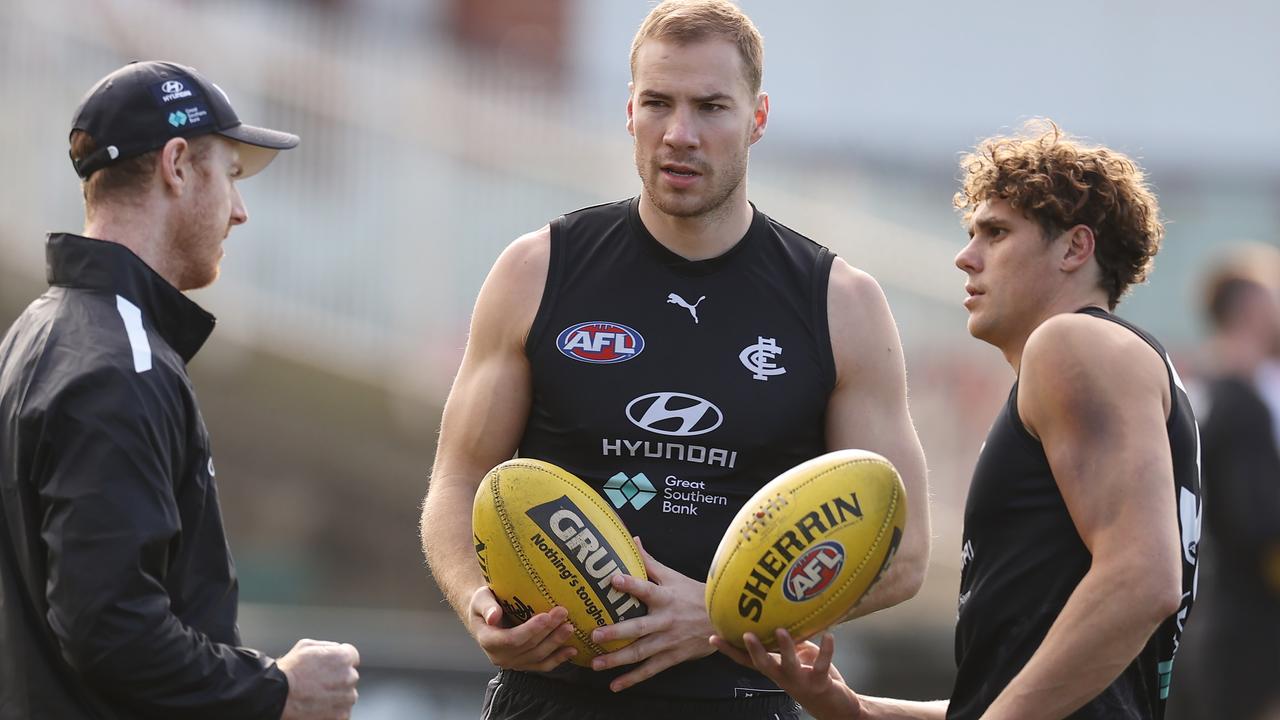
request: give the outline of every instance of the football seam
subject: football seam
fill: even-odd
[[[600,511],[620,534],[629,539],[631,535],[611,508],[602,504],[597,493],[587,485],[591,492],[583,493],[584,497]],[[575,636],[597,655],[608,654],[608,650],[591,639],[589,634],[573,625]],[[571,486],[571,482],[566,478],[555,473],[546,467],[539,465],[512,463],[507,467],[517,467],[544,472]],[[643,560],[636,551],[633,556],[636,565],[647,581],[647,573],[644,569]],[[539,576],[536,582],[545,599],[554,605],[554,601],[550,596]],[[526,559],[522,549],[518,549],[517,553],[525,567],[532,575],[532,567],[526,563]],[[501,510],[500,514],[504,523],[504,529],[508,528],[505,510]],[[593,591],[599,601],[604,602],[597,591]],[[513,532],[508,532],[509,539],[513,537]]]
[[[522,542],[516,539],[513,526],[509,521],[506,510],[495,482],[493,489],[496,507],[509,541],[515,549],[522,566],[533,580],[543,598],[553,607],[558,604],[551,595],[540,574],[536,572],[526,555],[524,551]],[[575,635],[586,647],[597,655],[605,654],[604,648],[592,641],[590,637],[579,630],[575,624],[571,624]],[[545,472],[545,468],[521,464],[521,468],[541,470]],[[499,482],[498,478],[494,479]]]
[[[516,536],[513,525],[510,521],[499,488],[501,482],[500,474],[495,474],[490,485],[496,511],[503,528],[504,533],[507,537],[508,542],[515,551],[522,566],[533,581],[539,592],[547,602],[554,606],[555,602],[548,591],[540,575],[534,570],[523,548],[523,544]]]
[[[889,511],[868,551],[859,564],[857,569],[859,573],[882,541],[887,527],[891,525],[893,513],[899,500],[899,494],[895,487],[892,501],[889,506]],[[868,463],[883,464],[883,461],[873,458],[863,458],[842,463],[826,469],[800,483],[792,492],[793,494],[809,484],[817,481],[827,474],[841,470],[853,465]],[[807,615],[788,626],[788,630],[804,623],[819,614],[830,605],[832,599],[828,598]],[[726,573],[721,573],[712,586],[710,596],[714,601]],[[732,549],[723,566],[727,568],[743,547],[742,543]],[[850,574],[830,597],[839,596],[839,590],[845,588],[857,572]]]

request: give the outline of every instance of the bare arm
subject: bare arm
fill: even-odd
[[[1078,532],[1094,560],[1032,658],[990,707],[984,718],[1063,718],[1099,694],[1134,660],[1161,622],[1178,610],[1181,591],[1180,545],[1170,448],[1165,427],[1170,399],[1167,371],[1161,359],[1141,339],[1117,325],[1086,316],[1061,314],[1044,323],[1028,340],[1021,362],[1018,408],[1025,424],[1042,442],[1054,476]]]
[[[523,433],[531,403],[531,371],[523,346],[541,299],[549,262],[550,232],[548,227],[515,240],[500,256],[480,290],[462,363],[445,405],[434,466],[422,514],[421,533],[424,553],[437,583],[465,625],[497,666],[547,670],[568,658],[573,651],[562,647],[571,632],[562,609],[537,615],[515,629],[503,629],[502,614],[481,573],[475,557],[471,521],[474,496],[482,477],[495,465],[512,457]]]
[[[837,258],[832,268],[828,298],[828,311],[832,345],[838,380],[829,401],[827,413],[827,449],[860,448],[883,454],[897,467],[906,488],[908,505],[905,535],[889,571],[854,610],[850,617],[860,616],[903,602],[916,594],[922,584],[928,560],[931,536],[925,457],[908,411],[906,373],[899,335],[882,290],[871,277]]]

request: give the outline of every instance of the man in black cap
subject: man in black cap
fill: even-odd
[[[224,238],[248,217],[235,182],[262,170],[279,151],[297,145],[296,135],[242,125],[223,91],[191,68],[164,62],[139,62],[111,73],[88,92],[76,113],[70,138],[72,163],[83,181],[86,213],[85,235],[50,234],[47,249],[49,290],[27,308],[0,344],[0,719],[235,718],[348,718],[356,696],[358,653],[349,645],[303,640],[278,661],[238,645],[236,581],[218,505],[210,443],[185,366],[212,331],[215,319],[182,294],[216,279]]]

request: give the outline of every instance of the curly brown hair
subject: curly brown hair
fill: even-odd
[[[1127,156],[1102,146],[1089,146],[1066,134],[1050,119],[1029,120],[1019,135],[989,137],[961,159],[962,186],[953,199],[954,206],[963,212],[967,224],[980,203],[995,198],[1007,200],[1010,205],[1041,225],[1047,238],[1078,225],[1088,226],[1095,236],[1095,255],[1101,270],[1101,287],[1106,290],[1112,310],[1131,285],[1145,281],[1164,234],[1156,198],[1147,184],[1142,169]]]

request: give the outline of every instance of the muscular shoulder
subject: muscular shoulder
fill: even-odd
[[[836,302],[840,303],[840,308],[856,315],[859,310],[884,301],[884,294],[878,282],[869,274],[852,266],[841,258],[837,257],[832,262],[829,284],[829,303]]]
[[[1166,366],[1154,349],[1135,333],[1116,323],[1085,314],[1063,313],[1046,320],[1030,335],[1024,347],[1019,370],[1019,411],[1029,426],[1050,412],[1086,418],[1127,404],[1161,403],[1167,415],[1170,400]]]
[[[1028,338],[1022,357],[1021,369],[1051,369],[1076,373],[1095,373],[1107,376],[1139,376],[1153,374],[1163,378],[1165,371],[1164,364],[1153,348],[1134,332],[1117,323],[1082,313],[1063,313],[1052,317],[1041,324]]]
[[[521,236],[507,246],[496,261],[491,275],[498,273],[505,282],[516,284],[538,284],[541,292],[540,283],[545,282],[550,255],[550,226],[544,226],[539,229]]]
[[[477,331],[491,332],[522,344],[539,306],[546,282],[550,260],[550,227],[544,227],[521,236],[507,246],[497,259],[482,288],[473,320],[473,337]]]
[[[878,365],[882,355],[897,355],[900,344],[896,328],[883,291],[877,281],[869,274],[853,267],[842,259],[836,258],[832,265],[828,289],[828,321],[832,346],[839,383],[861,373],[870,365]]]

